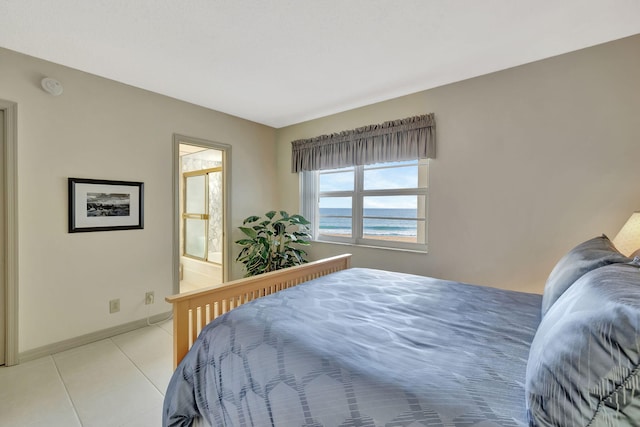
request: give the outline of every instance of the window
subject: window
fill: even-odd
[[[301,175],[301,212],[312,224],[312,234],[316,240],[342,242],[360,245],[427,251],[427,239],[428,159],[435,158],[436,147],[434,114],[430,113],[320,136],[292,141],[291,171]]]
[[[427,249],[427,227],[428,159],[373,164],[336,169],[302,172],[302,214],[312,222],[312,233],[315,240],[424,251]]]

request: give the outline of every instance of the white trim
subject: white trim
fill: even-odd
[[[6,265],[5,281],[6,285],[6,308],[5,312],[6,318],[6,332],[5,365],[9,366],[17,364],[19,360],[18,355],[18,296],[19,286],[18,269],[19,265],[18,260],[18,169],[17,146],[17,103],[0,100],[0,109],[4,110],[5,116],[5,152],[3,168],[5,172],[5,186],[4,190],[5,204],[5,224],[6,238],[4,244],[4,249]]]

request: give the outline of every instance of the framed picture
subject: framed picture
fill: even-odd
[[[69,233],[117,230],[136,229],[143,229],[144,184],[140,182],[117,181],[75,178],[68,178],[69,224]]]

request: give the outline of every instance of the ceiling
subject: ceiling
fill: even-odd
[[[0,0],[0,46],[107,78],[277,128],[366,105],[640,33],[640,0],[225,0]]]

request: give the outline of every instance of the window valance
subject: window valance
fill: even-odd
[[[292,141],[292,172],[332,169],[351,166],[386,162],[410,160],[421,158],[435,158],[435,121],[433,113],[392,121],[374,125],[370,125],[355,129],[308,139]]]

